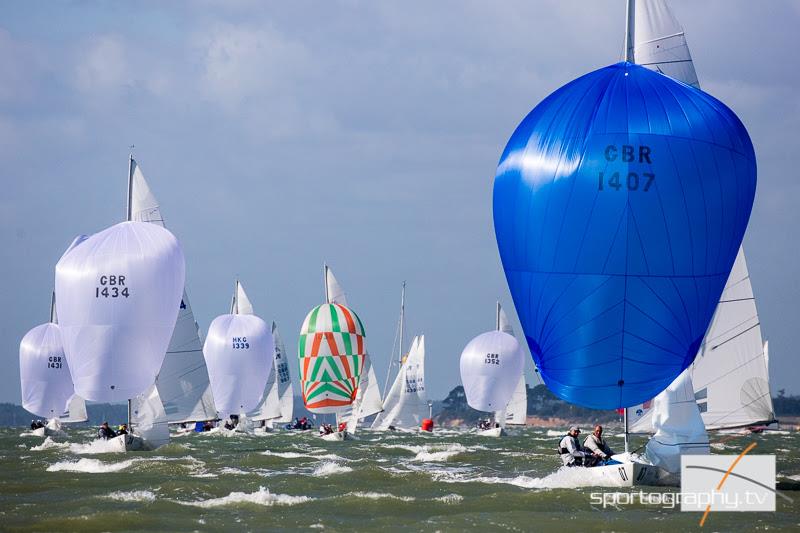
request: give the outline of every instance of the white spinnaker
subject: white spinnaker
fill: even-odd
[[[700,87],[684,33],[683,28],[671,11],[664,0],[635,0],[635,22],[632,31],[634,35],[633,43],[635,63],[644,66],[695,87]]]
[[[707,430],[745,426],[774,420],[769,384],[768,368],[760,330],[760,325],[743,248],[741,246],[711,323],[691,370],[697,398]],[[635,62],[688,84],[699,88],[699,83],[681,25],[663,0],[636,0],[633,36]],[[648,413],[651,402],[628,408],[629,429],[633,433],[645,433],[654,431]]]
[[[255,421],[266,420],[274,420],[278,422],[292,422],[293,408],[292,386],[289,371],[289,367],[284,345],[281,339],[275,322],[272,322],[272,332],[274,347],[274,360],[273,369],[266,384],[264,397],[254,411],[248,415],[250,419]]]
[[[692,380],[687,369],[653,400],[652,421],[655,432],[646,445],[645,456],[649,462],[672,473],[680,472],[681,455],[710,454],[708,436],[698,406],[695,401]]]
[[[460,373],[468,404],[476,410],[491,412],[504,409],[510,401],[516,386],[524,369],[524,354],[518,342],[513,336],[498,330],[482,333],[471,340],[463,350],[460,360]]]
[[[74,386],[63,348],[61,332],[57,324],[47,323],[32,328],[21,340],[19,353],[22,405],[24,409],[39,416],[50,419],[59,418],[68,407],[69,401],[74,395]]]
[[[255,315],[226,314],[216,317],[210,326],[204,346],[204,352],[217,410],[223,417],[232,414],[243,414],[254,409],[260,402],[273,365],[274,349],[272,336],[265,322]]]
[[[89,400],[100,401],[123,401],[142,393],[154,382],[161,366],[175,326],[184,284],[185,266],[183,253],[177,240],[168,230],[152,224],[128,221],[115,225],[89,237],[73,247],[63,255],[56,266],[56,303],[66,358],[68,362],[77,394]]]
[[[770,422],[775,419],[770,392],[767,364],[758,315],[743,250],[740,248],[738,255],[703,343],[691,368],[691,375],[703,419],[708,429],[730,428]]]
[[[204,357],[202,351],[202,343],[199,331],[186,290],[184,289],[176,323],[156,383],[168,420],[172,423],[209,420],[216,418],[216,412]],[[158,201],[153,194],[136,161],[132,159],[131,216],[132,220],[165,226]]]
[[[158,388],[154,384],[143,393],[132,399],[130,404],[131,412],[131,421],[133,432],[145,440],[148,447],[154,449],[169,443],[169,436],[168,419],[158,392]]]
[[[425,356],[424,335],[415,338],[406,360],[402,365],[394,382],[384,401],[384,411],[378,414],[372,425],[372,428],[384,430],[391,426],[406,429],[416,429],[428,413],[427,396],[425,391],[424,374],[424,360]]]
[[[328,301],[328,303],[334,303],[346,306],[348,306],[344,290],[338,282],[328,266],[325,270],[326,274],[326,286]]]

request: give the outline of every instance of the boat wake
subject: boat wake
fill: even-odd
[[[73,453],[79,455],[91,455],[107,453],[120,453],[117,445],[111,440],[105,440],[97,439],[86,444],[76,443],[69,444],[69,450]]]
[[[295,505],[304,503],[312,500],[313,498],[302,496],[295,496],[283,494],[273,494],[266,488],[262,486],[258,491],[252,493],[238,492],[232,492],[227,496],[191,502],[176,501],[183,505],[205,508],[213,508],[244,504],[252,504],[264,506],[285,505]]]
[[[102,461],[95,459],[82,458],[77,461],[63,461],[55,463],[47,468],[47,472],[62,472],[99,473],[105,473],[118,472],[132,466],[136,460],[131,459],[115,463],[103,463]]]
[[[443,462],[457,455],[485,448],[480,446],[471,447],[467,447],[459,443],[453,443],[451,444],[410,445],[402,445],[398,444],[388,445],[384,445],[385,448],[398,449],[402,449],[416,454],[412,461],[427,462]]]
[[[315,455],[311,453],[289,452],[275,452],[267,450],[260,454],[267,456],[272,456],[287,459],[309,458],[317,460],[335,460],[344,461],[346,459],[335,454],[327,454]]]
[[[534,477],[523,475],[508,478],[495,476],[483,476],[465,475],[459,472],[445,471],[433,472],[433,480],[449,483],[473,483],[496,484],[505,484],[527,489],[544,489],[575,488],[597,486],[596,478],[586,475],[586,469],[562,467],[555,472],[543,477]]]

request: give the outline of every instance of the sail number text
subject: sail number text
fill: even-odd
[[[611,190],[618,191],[624,189],[630,191],[640,190],[644,192],[649,191],[656,177],[654,173],[647,172],[641,173],[633,172],[621,173],[617,171],[612,173],[601,171],[598,177],[598,191]],[[609,145],[605,148],[604,155],[606,161],[611,162],[620,161],[624,163],[634,162],[652,164],[651,156],[652,152],[650,147],[645,145],[634,146],[630,145]]]
[[[247,337],[232,337],[232,349],[249,349],[250,345],[246,338]]]
[[[499,354],[495,353],[487,353],[486,356],[485,360],[485,364],[498,365],[500,364],[500,361]]]
[[[96,287],[96,298],[104,297],[105,298],[110,298],[129,297],[129,289],[125,284],[126,276],[120,275],[101,275],[99,279],[99,286]]]
[[[57,369],[61,369],[63,364],[62,361],[62,357],[60,356],[50,356],[48,359],[48,363],[47,368]]]

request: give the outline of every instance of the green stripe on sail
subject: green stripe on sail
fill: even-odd
[[[323,357],[319,357],[315,357],[310,366],[310,375],[306,376],[306,380],[313,381],[324,381],[319,378],[320,372],[324,362]]]
[[[302,333],[299,337],[298,346],[298,357],[301,358],[305,357],[305,348],[307,339],[307,335],[303,334]]]
[[[332,328],[331,328],[333,332],[340,332],[341,330],[339,322],[338,311],[337,307],[333,304],[329,304],[330,315],[331,313]]]
[[[358,316],[355,312],[351,310],[351,312],[355,317],[357,321],[361,331],[360,334],[364,337],[366,336],[365,331],[363,324]]]
[[[321,306],[316,306],[311,312],[308,322],[308,331],[305,333],[313,333],[317,331],[316,326],[317,319],[319,310]]]
[[[346,378],[339,366],[342,362],[338,356],[330,356],[328,362],[331,369],[336,376],[336,380],[330,380],[335,381],[341,380]]]
[[[351,340],[351,334],[347,333],[341,333],[341,337],[342,337],[344,343],[345,353],[347,355],[352,355],[353,353],[352,345]]]
[[[323,383],[314,391],[306,397],[306,401],[308,402],[320,395],[327,392],[334,396],[338,397],[344,400],[349,400],[350,396],[341,389],[337,387],[331,383]]]

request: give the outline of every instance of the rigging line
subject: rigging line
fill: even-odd
[[[721,343],[717,345],[712,347],[712,350],[714,350],[733,340],[742,335],[759,326],[760,326],[760,321],[752,326],[730,338]]]

